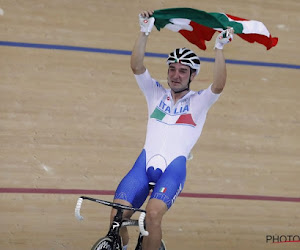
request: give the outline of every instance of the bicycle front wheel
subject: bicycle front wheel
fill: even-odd
[[[161,240],[161,245],[159,249],[160,250],[166,250],[166,248],[165,244],[163,240]]]
[[[93,245],[94,246],[90,249],[93,250],[113,250],[113,241],[111,238],[107,237],[104,237],[100,239]]]

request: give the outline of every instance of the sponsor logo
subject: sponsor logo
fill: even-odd
[[[97,246],[97,250],[101,250],[106,249],[107,250],[111,250],[111,248],[108,242],[107,241],[103,241]]]
[[[115,222],[114,221],[112,227],[114,231],[115,228],[117,228],[121,225],[119,223]]]
[[[182,190],[182,186],[180,182],[180,185],[176,193],[172,199],[172,205],[175,201],[175,200],[181,192]]]

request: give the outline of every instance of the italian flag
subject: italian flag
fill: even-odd
[[[185,37],[188,41],[197,46],[202,50],[206,49],[205,41],[210,41],[215,32],[224,30],[228,27],[232,27],[237,35],[248,42],[252,43],[256,42],[265,46],[268,50],[277,45],[278,39],[277,37],[272,37],[265,25],[261,21],[249,20],[228,14],[211,12],[210,13],[200,10],[189,8],[171,8],[169,9],[165,9],[155,10],[153,16],[156,19],[154,24],[158,30],[165,28],[179,33]]]
[[[167,124],[170,125],[178,125],[180,124],[185,125],[189,125],[193,127],[194,127],[197,125],[194,121],[191,115],[192,114],[183,114],[178,116],[174,115],[169,115],[157,108],[153,111],[153,112],[150,117]]]

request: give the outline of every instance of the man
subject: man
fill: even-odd
[[[148,36],[153,26],[154,20],[152,11],[144,11],[139,15],[140,19],[141,30],[133,49],[131,59],[131,67],[139,86],[146,98],[149,116],[148,120],[146,141],[142,152],[136,161],[133,167],[120,183],[115,194],[114,202],[141,208],[149,193],[149,184],[154,182],[155,186],[146,207],[146,224],[149,236],[145,237],[143,243],[143,250],[156,250],[160,247],[162,236],[161,223],[164,215],[172,205],[177,197],[183,189],[186,177],[186,162],[188,155],[200,136],[208,111],[212,104],[216,102],[225,85],[226,79],[226,67],[222,49],[225,44],[232,40],[233,33],[232,29],[225,30],[218,36],[215,46],[215,60],[213,82],[207,89],[198,92],[190,91],[190,84],[200,70],[200,60],[192,51],[186,48],[175,49],[169,56],[167,60],[168,68],[168,84],[170,89],[166,89],[153,79],[144,65],[144,58]],[[129,239],[126,227],[121,233],[126,250]],[[126,212],[125,217],[130,218],[132,212]],[[116,211],[112,210],[111,219]]]

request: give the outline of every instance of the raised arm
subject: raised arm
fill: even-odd
[[[153,11],[145,11],[139,14],[139,18],[141,29],[141,31],[136,41],[132,52],[131,59],[131,68],[134,74],[138,75],[144,73],[146,69],[144,65],[144,57],[146,49],[147,39],[148,41],[148,36],[152,29],[154,23],[154,19],[153,17],[151,18],[152,13],[153,15]]]
[[[226,79],[227,76],[225,59],[224,57],[223,50],[217,49],[215,49],[215,60],[213,76],[212,92],[216,94],[218,94],[222,92],[224,87],[225,87]]]
[[[131,62],[131,68],[134,74],[137,75],[144,73],[146,69],[144,65],[144,57],[146,48],[146,44],[148,39],[148,36],[144,35],[146,34],[141,32],[138,37],[136,41],[132,52],[131,59],[130,64]]]
[[[219,34],[216,40],[215,49],[215,60],[213,77],[212,92],[216,94],[220,94],[223,90],[225,86],[226,82],[227,73],[226,70],[226,65],[224,56],[223,51],[223,46],[231,41],[233,37],[233,29],[229,28]]]

